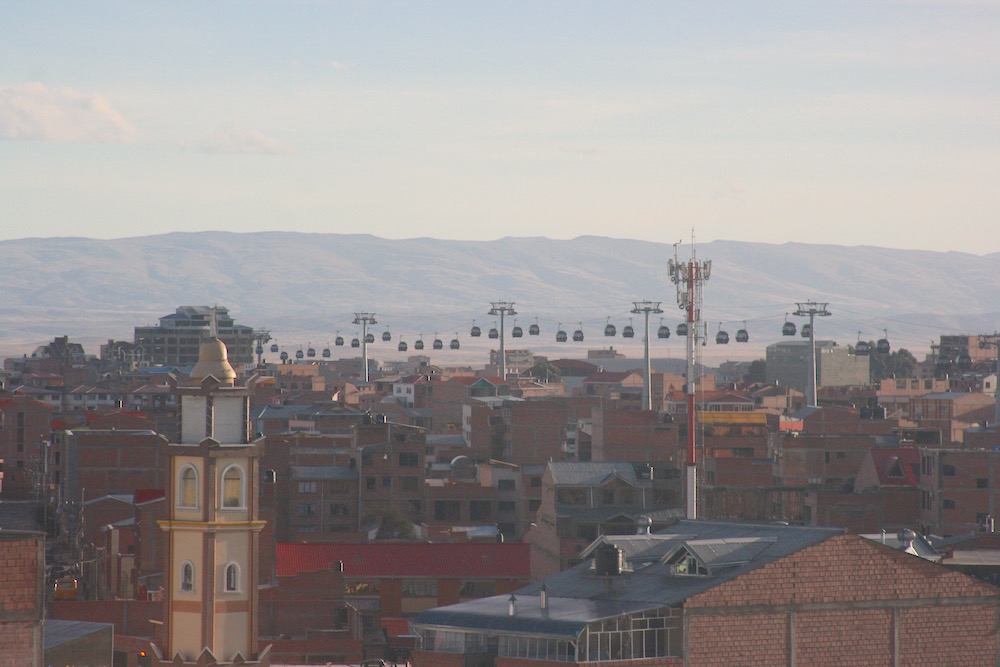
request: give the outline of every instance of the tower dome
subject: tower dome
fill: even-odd
[[[213,376],[223,385],[233,386],[236,377],[236,373],[228,361],[228,353],[226,345],[216,337],[211,337],[202,342],[199,351],[199,360],[190,373],[190,378],[195,381],[200,382],[209,376]]]

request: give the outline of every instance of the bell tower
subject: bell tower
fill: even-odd
[[[168,519],[158,523],[165,536],[167,559],[164,569],[164,624],[162,640],[155,648],[163,665],[192,664],[209,665],[242,661],[250,665],[270,666],[269,646],[258,655],[258,599],[257,578],[260,530],[265,526],[258,513],[259,446],[250,442],[249,391],[235,383],[236,374],[228,360],[226,346],[214,335],[201,344],[198,362],[188,378],[176,382],[174,388],[180,407],[179,442],[169,445]]]

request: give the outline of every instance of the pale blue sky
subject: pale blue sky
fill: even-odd
[[[73,235],[105,238],[190,230],[361,232],[392,238],[492,239],[507,236],[573,237],[588,234],[673,242],[697,233],[697,240],[795,241],[988,253],[1000,251],[1000,4],[994,2],[254,2],[0,2],[0,238]]]

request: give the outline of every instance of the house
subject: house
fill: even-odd
[[[410,622],[419,644],[412,661],[415,667],[475,665],[506,667],[535,663],[652,664],[662,667],[733,665],[841,665],[848,664],[995,665],[999,655],[996,615],[1000,592],[994,587],[931,562],[836,529],[683,520],[657,534],[601,537],[584,550],[577,566],[511,593],[423,611]]]

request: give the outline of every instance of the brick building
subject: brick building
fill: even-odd
[[[983,530],[989,519],[997,517],[1000,510],[1000,450],[966,450],[921,448],[920,479],[920,532],[927,534],[955,535]]]
[[[419,640],[413,662],[416,667],[454,667],[471,664],[500,667],[530,664],[653,664],[663,667],[690,665],[996,665],[1000,635],[996,623],[1000,592],[994,587],[927,561],[856,536],[829,529],[690,521],[683,521],[656,535],[603,538],[586,548],[581,565],[512,593],[422,612],[410,623]]]
[[[40,667],[43,663],[43,621],[45,601],[44,534],[35,532],[0,530],[0,635],[0,667]]]
[[[47,405],[28,396],[14,393],[2,393],[0,397],[0,460],[4,461],[2,494],[6,499],[23,499],[32,497],[36,489],[41,488],[45,470],[46,448],[51,438],[51,421],[52,409]]]
[[[653,467],[622,462],[550,462],[542,478],[542,494],[535,522],[524,539],[531,544],[532,577],[537,579],[563,570],[579,562],[583,548],[601,535],[633,534],[646,528],[647,520],[654,526],[662,527],[682,514],[674,485],[668,480],[658,480]]]

